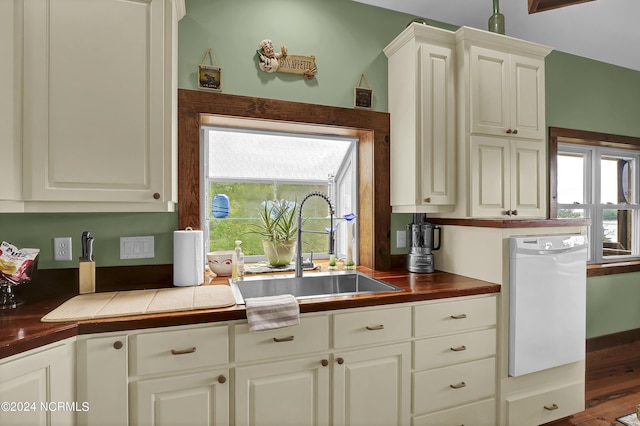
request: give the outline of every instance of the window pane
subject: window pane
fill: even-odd
[[[559,204],[572,204],[576,203],[581,204],[585,203],[584,196],[584,166],[585,156],[578,154],[561,153],[557,157],[557,169],[558,201]]]
[[[602,156],[601,161],[601,203],[605,204],[609,203],[614,204],[629,203],[633,203],[632,195],[633,191],[632,183],[633,169],[633,161],[628,159]]]
[[[558,210],[557,217],[560,218],[569,218],[573,219],[578,218],[586,218],[587,216],[584,209],[576,208],[559,208]]]
[[[218,219],[213,217],[211,206],[207,206],[209,225],[209,251],[224,250],[232,250],[235,246],[234,242],[239,239],[243,241],[242,247],[244,254],[248,256],[264,254],[261,235],[249,233],[252,224],[259,224],[259,212],[263,202],[274,199],[274,184],[258,183],[243,183],[209,182],[209,201],[217,194],[224,194],[228,196],[230,201],[230,212],[228,218]],[[330,221],[327,203],[318,198],[321,203],[314,203],[311,199],[304,204],[304,229],[323,230],[328,227]],[[287,200],[291,202],[299,202],[309,193],[315,191],[327,193],[328,189],[327,184],[320,185],[278,184],[275,188],[278,200]],[[319,234],[305,234],[303,252],[327,252],[328,246],[328,236]]]
[[[632,249],[632,240],[633,210],[604,209],[603,212],[603,257],[620,256],[633,254]]]

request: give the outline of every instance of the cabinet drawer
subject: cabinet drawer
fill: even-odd
[[[546,389],[535,394],[522,397],[507,398],[507,410],[508,424],[521,426],[542,424],[583,411],[585,408],[585,388],[583,382],[578,382],[563,387],[552,389]]]
[[[495,357],[483,360],[470,362],[462,364],[414,373],[414,385],[413,400],[414,414],[423,414],[485,398],[493,397],[495,392]]]
[[[139,334],[131,337],[131,373],[135,375],[141,375],[174,371],[185,369],[193,369],[228,363],[229,356],[228,329],[228,326],[209,327],[182,329]]]
[[[415,417],[413,420],[413,426],[458,426],[462,425],[467,426],[496,426],[496,407],[495,398],[483,401],[474,403],[451,409],[440,411],[436,413]]]
[[[403,340],[408,340],[411,336],[411,307],[399,307],[401,308],[379,309],[348,313],[335,314],[333,326],[334,334],[334,344],[335,348],[339,348],[382,343],[390,341]]]
[[[478,331],[462,333],[434,338],[418,340],[414,342],[414,369],[419,370],[427,369],[464,362],[476,359],[485,358],[496,354],[496,329],[487,329]]]
[[[414,336],[421,337],[463,331],[482,327],[491,326],[496,324],[496,300],[495,296],[439,303],[434,303],[416,306],[414,312],[415,325],[414,328]]]
[[[312,352],[319,352],[328,350],[329,344],[329,328],[327,316],[314,316],[310,317],[302,317],[299,325],[278,329],[251,333],[247,324],[234,325],[235,339],[235,361],[241,362],[278,357],[289,356]]]

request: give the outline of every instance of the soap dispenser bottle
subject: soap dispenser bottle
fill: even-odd
[[[242,242],[240,239],[235,241],[236,246],[234,252],[232,262],[232,281],[239,281],[243,280],[244,274],[244,254],[240,246]]]

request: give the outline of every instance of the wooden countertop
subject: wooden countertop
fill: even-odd
[[[39,319],[73,296],[66,295],[54,297],[44,300],[22,305],[14,309],[0,310],[0,359],[77,335],[148,328],[246,319],[245,309],[243,305],[224,308],[121,317],[88,321],[44,323]],[[379,271],[358,267],[359,271],[402,288],[403,292],[376,294],[367,294],[308,299],[299,300],[301,313],[420,301],[500,292],[500,285],[439,271],[429,274],[414,274],[402,269],[387,271]],[[217,278],[212,284],[226,283],[226,279]]]

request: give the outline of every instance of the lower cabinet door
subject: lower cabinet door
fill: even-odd
[[[90,409],[86,404],[76,402],[74,396],[73,375],[73,363],[75,356],[72,343],[63,344],[54,344],[49,348],[44,350],[36,349],[9,361],[0,363],[0,401],[2,405],[0,412],[0,425],[18,426],[22,425],[35,426],[73,425],[75,413],[79,411]]]
[[[284,426],[298,426],[327,425],[329,418],[329,357],[316,356],[306,358],[241,367],[236,368],[235,383],[235,425],[269,426],[273,425]]]
[[[335,353],[333,368],[333,424],[337,426],[342,425],[365,425],[369,426],[408,425],[410,420],[411,384],[410,366],[411,360],[411,343],[393,345]]]
[[[130,404],[131,425],[167,425],[194,426],[229,425],[229,369],[220,369],[191,374],[140,380],[131,384],[130,395],[131,399]]]

